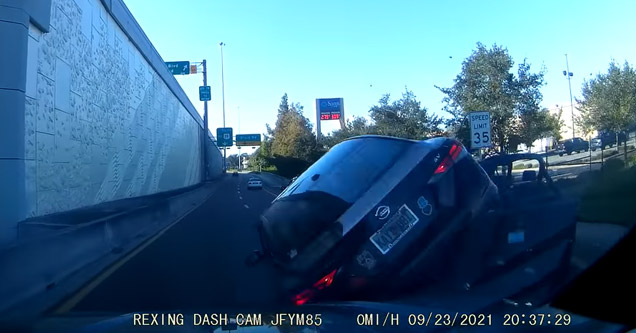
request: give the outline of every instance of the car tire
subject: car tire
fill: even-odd
[[[562,157],[563,155],[563,153],[559,153],[559,156]]]

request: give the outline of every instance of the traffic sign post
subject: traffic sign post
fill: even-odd
[[[474,112],[470,112],[468,115],[470,124],[471,134],[471,148],[476,149],[490,147],[492,146],[491,137],[491,131],[490,116],[489,112],[485,111],[478,111]]]
[[[211,90],[210,86],[200,86],[199,89],[199,93],[200,101],[210,101],[211,99]]]
[[[236,137],[236,144],[240,149],[240,146],[260,146],[261,144],[261,135],[259,134],[242,134],[244,135],[237,134]]]
[[[175,62],[165,62],[166,65],[173,75],[186,75],[190,74],[190,62],[188,61],[179,61]]]
[[[233,129],[231,128],[217,128],[217,146],[220,147],[229,147],[233,146]]]

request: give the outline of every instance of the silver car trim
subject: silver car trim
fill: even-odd
[[[367,215],[378,203],[404,179],[404,175],[410,173],[423,160],[426,155],[434,149],[438,148],[443,142],[443,140],[432,142],[439,145],[437,148],[432,143],[423,141],[415,144],[407,150],[401,158],[368,190],[346,211],[338,218],[337,222],[343,225],[343,236],[356,226],[363,217]]]

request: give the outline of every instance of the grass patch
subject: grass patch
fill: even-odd
[[[630,226],[636,225],[636,167],[610,172],[606,172],[589,186],[584,193],[581,199],[578,215],[579,220],[589,222],[597,222],[612,223]]]

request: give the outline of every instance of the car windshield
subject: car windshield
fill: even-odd
[[[161,313],[200,315],[198,322],[186,315],[185,324],[209,331],[240,331],[248,325],[216,325],[211,316],[228,312],[294,314],[332,308],[345,314],[353,328],[339,327],[341,321],[323,317],[325,327],[297,327],[299,331],[337,331],[375,330],[393,306],[421,307],[398,317],[397,332],[429,328],[456,329],[463,324],[447,325],[446,314],[492,314],[492,327],[502,326],[504,306],[510,325],[535,328],[519,316],[523,311],[569,314],[600,321],[596,327],[568,327],[578,331],[613,331],[602,324],[621,323],[619,301],[584,302],[607,294],[629,302],[629,290],[620,279],[634,274],[614,272],[600,262],[636,225],[636,43],[628,41],[636,28],[636,1],[393,1],[296,1],[0,0],[0,332],[79,331],[116,330],[180,328],[152,316]],[[587,274],[606,278],[570,301],[591,310],[555,305],[563,290],[577,287]],[[478,327],[479,318],[466,317],[463,323]],[[271,329],[294,330],[274,323]],[[431,312],[440,305],[449,311]]]

